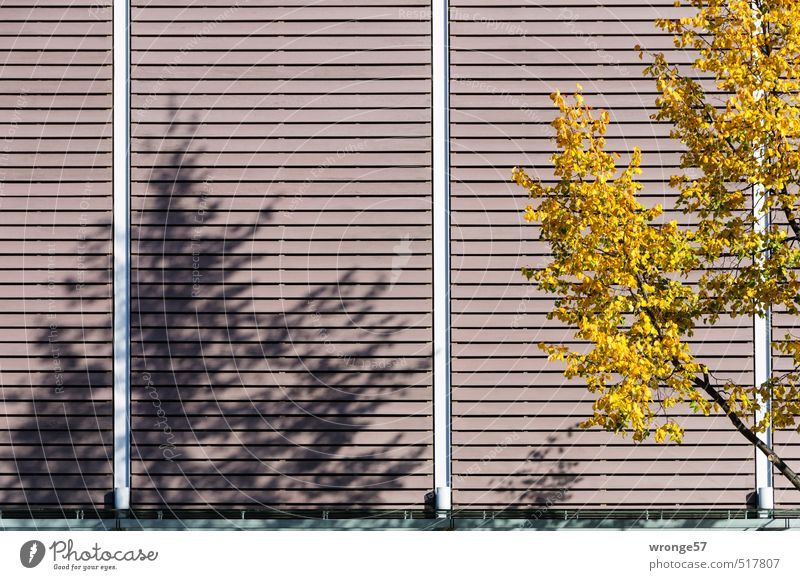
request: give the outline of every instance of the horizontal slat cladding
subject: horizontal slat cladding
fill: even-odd
[[[592,397],[579,380],[563,378],[563,364],[549,362],[536,345],[540,340],[576,346],[573,331],[545,318],[554,301],[520,276],[519,268],[545,264],[548,246],[538,241],[538,227],[525,223],[520,214],[527,202],[526,193],[510,183],[511,168],[518,164],[543,180],[553,179],[549,159],[554,149],[550,124],[556,112],[548,96],[556,89],[569,94],[581,82],[589,104],[609,110],[613,122],[607,134],[609,148],[626,156],[636,144],[643,149],[645,204],[663,203],[667,219],[692,222],[674,211],[674,198],[666,179],[677,167],[681,145],[669,139],[669,126],[649,120],[655,101],[655,83],[641,76],[643,65],[633,48],[637,43],[654,50],[667,50],[669,59],[686,67],[692,55],[675,51],[671,39],[652,24],[655,18],[686,15],[687,9],[672,7],[672,0],[653,2],[539,2],[530,4],[473,0],[451,1],[451,151],[454,501],[457,508],[523,506],[586,507],[742,507],[753,487],[753,450],[722,416],[708,419],[691,415],[686,408],[675,413],[687,430],[683,445],[634,444],[631,439],[577,427],[591,412]],[[750,320],[727,317],[713,327],[699,329],[692,341],[693,349],[723,378],[752,382],[752,328]]]
[[[226,1],[133,1],[132,46],[133,474],[132,501],[136,507],[392,508],[421,507],[432,485],[431,268],[431,28],[429,2],[416,0],[311,2],[255,0],[241,5]]]
[[[67,0],[27,1],[13,0],[0,4],[0,224],[0,328],[0,508],[26,507],[103,508],[112,486],[111,291],[111,72],[110,1],[76,3]]]
[[[795,428],[776,430],[773,436],[776,451],[795,472],[800,466],[800,438],[796,424]],[[777,308],[772,315],[772,340],[776,343],[785,341],[788,335],[797,339],[800,335],[800,321],[797,316],[787,313],[784,308]],[[800,494],[779,471],[775,470],[774,475],[776,508],[800,508]],[[772,367],[774,376],[779,377],[795,369],[793,359],[773,347]],[[797,417],[798,425],[800,425],[800,417]]]

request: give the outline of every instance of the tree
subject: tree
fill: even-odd
[[[553,360],[565,361],[567,377],[582,377],[596,397],[592,415],[581,426],[599,426],[613,432],[632,432],[635,441],[681,442],[684,430],[669,411],[682,407],[706,416],[719,411],[800,491],[800,477],[757,435],[769,429],[795,426],[800,407],[800,338],[788,335],[773,345],[791,359],[794,368],[761,384],[743,385],[717,378],[693,353],[687,340],[700,322],[713,324],[722,316],[763,316],[776,306],[795,316],[800,310],[800,88],[800,2],[784,0],[693,0],[694,17],[656,21],[657,26],[674,34],[675,46],[696,50],[695,79],[668,63],[663,53],[653,55],[644,73],[655,80],[659,94],[653,119],[671,122],[671,136],[682,141],[681,174],[671,177],[679,210],[691,218],[691,227],[664,220],[662,206],[647,207],[638,199],[641,152],[636,148],[627,166],[618,171],[618,155],[607,151],[604,135],[610,120],[607,112],[595,112],[584,103],[580,85],[571,100],[556,92],[551,97],[560,112],[553,123],[558,152],[552,156],[556,181],[548,186],[514,167],[512,180],[528,190],[532,202],[525,210],[525,219],[538,224],[551,249],[551,261],[542,269],[523,269],[523,274],[557,297],[550,316],[576,328],[576,336],[589,344],[586,350],[557,345],[541,345]]]

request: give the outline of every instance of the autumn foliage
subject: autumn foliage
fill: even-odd
[[[526,276],[557,297],[551,316],[576,328],[577,337],[588,343],[589,349],[543,344],[551,359],[565,361],[567,376],[582,377],[596,396],[593,415],[582,424],[634,435],[634,439],[681,442],[684,430],[670,409],[679,405],[705,415],[721,411],[800,490],[800,478],[756,434],[769,429],[796,426],[800,408],[800,338],[781,336],[774,346],[794,361],[794,368],[763,384],[737,384],[718,379],[694,354],[688,341],[699,324],[714,324],[722,314],[737,317],[765,315],[775,307],[796,315],[800,306],[800,2],[789,0],[694,0],[695,16],[655,22],[657,26],[674,34],[676,47],[695,50],[694,74],[685,74],[660,54],[639,53],[651,61],[644,73],[654,79],[659,93],[653,119],[672,123],[672,136],[683,143],[682,172],[671,178],[679,210],[690,217],[688,226],[665,220],[661,206],[649,207],[640,201],[641,152],[636,148],[623,168],[619,156],[606,150],[605,136],[610,116],[586,105],[580,89],[569,99],[556,92],[551,96],[560,113],[553,123],[557,150],[552,159],[556,179],[546,185],[515,167],[512,179],[530,192],[531,203],[525,210],[525,219],[541,227],[541,239],[550,243],[552,259],[543,269],[524,269]]]

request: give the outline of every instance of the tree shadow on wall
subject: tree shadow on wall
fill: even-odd
[[[216,153],[234,142],[200,135],[202,122],[171,120],[167,134],[154,138],[145,124],[134,125],[131,197],[132,327],[132,506],[134,510],[267,510],[271,513],[327,510],[422,509],[432,485],[431,346],[429,237],[394,236],[386,227],[358,221],[371,210],[359,198],[336,195],[337,182],[322,196],[271,193],[268,181],[247,179],[245,174],[257,166],[242,169]],[[14,438],[17,452],[36,464],[24,472],[16,495],[0,490],[0,505],[112,507],[112,458],[110,226],[103,224],[108,235],[85,243],[85,253],[107,279],[69,295],[63,321],[74,325],[57,340],[62,367],[57,378],[69,400],[49,398],[36,402],[37,420],[2,434]],[[50,331],[45,321],[32,342],[47,356]],[[67,268],[62,283],[75,289],[80,277]],[[340,210],[329,214],[314,204],[331,203]],[[52,392],[55,374],[41,379]],[[67,470],[60,480],[52,479],[55,468]],[[102,299],[86,307],[86,293]],[[87,311],[99,311],[87,324]],[[70,309],[81,316],[66,319]]]
[[[21,167],[3,168],[3,232],[0,236],[5,251],[0,257],[0,312],[4,327],[0,354],[0,509],[7,518],[13,513],[102,507],[111,483],[112,464],[111,421],[111,191],[110,139],[102,137],[102,128],[95,134],[70,140],[70,152],[49,152],[41,159],[32,151]],[[7,135],[9,149],[19,158],[25,157],[28,139]]]
[[[266,173],[256,162],[243,169],[218,152],[235,141],[199,137],[203,124],[173,120],[164,139],[136,139],[132,191],[132,354],[133,504],[135,508],[300,510],[304,509],[419,508],[432,485],[430,319],[425,300],[413,299],[425,289],[426,268],[416,262],[398,272],[396,256],[408,251],[409,239],[394,240],[339,213],[327,216],[314,204],[325,200],[269,193],[269,183],[249,179]],[[248,155],[242,154],[236,163],[249,164]]]
[[[519,500],[522,505],[531,505],[539,509],[559,508],[569,503],[571,496],[571,488],[581,481],[582,477],[576,470],[580,462],[569,459],[569,444],[564,440],[572,437],[575,428],[570,428],[564,433],[557,435],[547,435],[543,444],[532,451],[527,458],[527,463],[533,466],[534,473],[524,475],[522,480],[525,490],[520,495]]]
[[[514,443],[512,438],[508,439],[509,443],[497,448],[488,458],[474,465],[473,473],[468,473],[461,477],[467,482],[471,476],[488,481],[487,501],[478,500],[472,504],[479,509],[483,505],[491,505],[496,517],[511,516],[532,520],[552,517],[552,510],[563,509],[571,503],[573,487],[581,481],[582,477],[577,471],[580,462],[569,459],[569,444],[564,440],[572,437],[574,428],[558,434],[542,434],[541,443],[521,445]],[[500,465],[500,474],[491,474],[492,468]],[[517,460],[512,458],[518,455],[520,450],[524,452],[524,458]]]
[[[111,317],[103,313],[110,296],[103,296],[110,283],[96,282],[74,292],[74,283],[63,281],[65,273],[51,273],[59,280],[48,286],[58,290],[55,309],[49,312],[33,305],[44,301],[28,299],[23,321],[12,332],[21,339],[4,344],[0,384],[0,510],[7,518],[19,510],[23,518],[25,513],[44,513],[50,510],[66,511],[102,508],[111,484],[112,465],[111,362],[111,333],[108,324]],[[71,312],[64,306],[66,293],[84,295]],[[74,269],[70,269],[68,276],[74,276]],[[95,256],[99,262],[106,257]]]

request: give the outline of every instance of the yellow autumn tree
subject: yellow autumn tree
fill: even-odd
[[[675,46],[697,51],[693,69],[704,74],[686,75],[661,54],[651,54],[645,73],[655,80],[659,94],[654,119],[672,123],[671,136],[684,144],[679,173],[671,178],[679,210],[692,217],[689,228],[664,219],[662,206],[648,207],[639,201],[641,152],[636,148],[626,166],[618,168],[619,156],[606,151],[605,135],[610,116],[585,105],[580,86],[572,98],[552,94],[559,113],[554,123],[557,152],[552,158],[556,180],[548,186],[515,167],[512,180],[528,190],[531,200],[524,218],[540,227],[541,239],[550,243],[552,259],[543,269],[523,269],[523,273],[557,298],[550,316],[576,328],[576,336],[589,344],[587,349],[543,344],[551,359],[565,361],[567,377],[582,377],[596,396],[593,415],[581,424],[585,427],[598,426],[614,432],[631,432],[635,440],[682,441],[683,428],[669,411],[677,405],[707,416],[714,412],[724,413],[739,432],[758,448],[798,490],[800,477],[757,435],[769,429],[795,427],[800,409],[800,338],[787,335],[773,345],[792,360],[794,368],[760,384],[739,384],[718,379],[696,356],[687,340],[699,324],[714,324],[722,314],[736,317],[765,315],[776,307],[795,316],[800,309],[800,1],[795,0],[694,0],[695,16],[674,20],[658,20],[655,25],[674,34]]]

